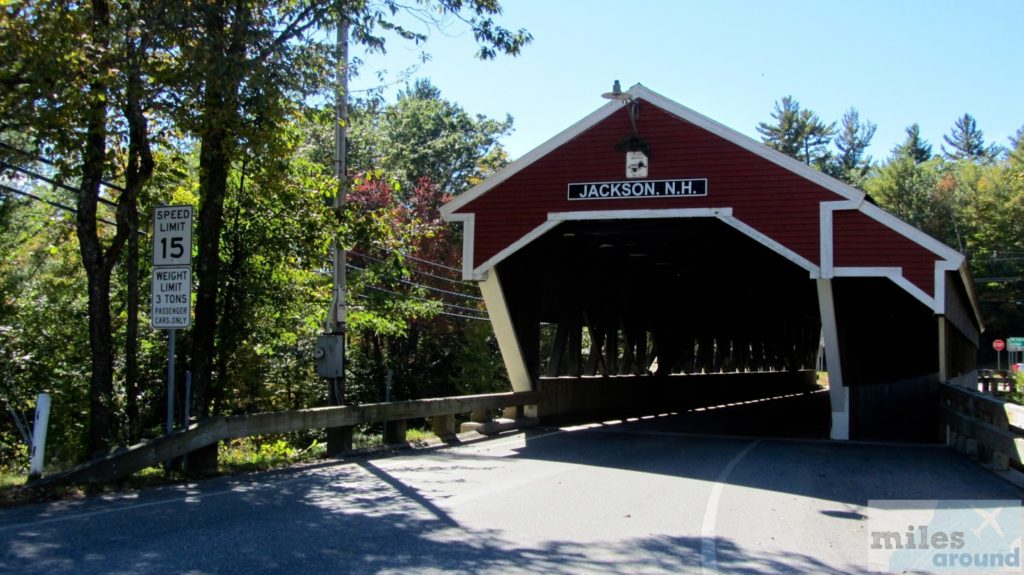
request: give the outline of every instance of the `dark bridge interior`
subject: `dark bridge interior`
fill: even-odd
[[[547,412],[605,415],[746,400],[814,390],[822,327],[816,282],[804,269],[716,218],[565,221],[497,265],[517,339],[536,388],[544,392]],[[850,436],[863,439],[936,440],[935,410],[921,407],[933,396],[938,375],[939,326],[933,312],[887,278],[836,278],[833,282],[843,380],[850,393]]]
[[[658,375],[733,372],[786,371],[815,368],[821,328],[815,285],[806,271],[718,220],[711,218],[566,222],[498,265],[511,311],[525,352],[529,366],[536,376],[623,375],[646,373],[654,359]],[[533,328],[543,323],[557,326],[551,341],[540,342],[540,330]],[[589,346],[582,350],[585,327]]]

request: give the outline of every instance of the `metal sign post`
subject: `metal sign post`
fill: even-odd
[[[1009,337],[1006,341],[1006,349],[1008,352],[1008,369],[1013,369],[1013,366],[1020,362],[1024,361],[1024,337]]]
[[[992,345],[997,354],[997,371],[1001,370],[1001,352],[1005,347],[1005,343],[1002,339],[997,339],[993,341]]]
[[[174,388],[175,358],[175,350],[176,330],[171,328],[168,332],[168,349],[167,372],[167,411],[166,432],[169,436],[173,432],[174,426],[174,399],[175,395]]]
[[[192,292],[191,271],[192,235],[194,213],[193,206],[159,206],[154,210],[153,223],[153,261],[151,322],[154,329],[168,329],[167,394],[167,413],[166,434],[172,434],[174,429],[174,408],[175,350],[177,330],[189,327],[191,319],[191,296]]]

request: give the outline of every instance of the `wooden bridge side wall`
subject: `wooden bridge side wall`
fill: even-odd
[[[655,414],[777,396],[816,390],[816,373],[812,369],[794,372],[726,373],[703,375],[657,377],[651,376],[583,377],[540,378],[537,389],[541,395],[538,417],[544,422]]]
[[[937,385],[939,377],[939,317],[886,278],[837,278],[834,282],[840,353],[842,358],[843,382],[850,388],[850,439],[871,440],[938,441]]]

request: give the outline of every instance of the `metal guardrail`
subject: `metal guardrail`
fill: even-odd
[[[459,396],[350,406],[324,407],[290,411],[213,417],[166,436],[115,451],[66,471],[46,476],[29,485],[33,487],[45,488],[71,484],[109,481],[125,477],[143,469],[183,456],[223,440],[258,435],[285,433],[312,429],[346,427],[367,423],[391,422],[431,417],[435,419],[435,430],[445,434],[454,434],[454,415],[479,411],[538,404],[540,392],[532,391]]]
[[[947,383],[940,383],[940,409],[948,444],[967,454],[989,460],[996,469],[1001,471],[1011,467],[1024,468],[1024,407],[976,390]]]

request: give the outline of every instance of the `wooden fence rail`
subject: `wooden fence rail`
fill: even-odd
[[[969,454],[991,459],[993,466],[998,470],[1005,470],[1011,465],[1018,467],[1024,466],[1024,407],[978,391],[943,382],[940,386],[940,405],[942,420],[946,427],[948,443]]]
[[[289,411],[213,417],[166,436],[115,451],[67,471],[46,476],[33,483],[34,487],[45,488],[70,484],[109,481],[125,477],[143,469],[190,453],[224,440],[259,435],[285,433],[312,429],[345,427],[368,423],[391,422],[430,417],[444,418],[453,433],[454,415],[465,413],[537,404],[540,396],[539,392],[531,391],[460,396],[349,406],[326,407]]]

